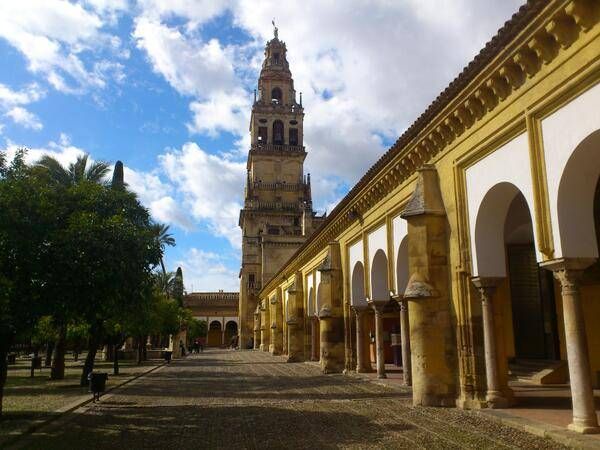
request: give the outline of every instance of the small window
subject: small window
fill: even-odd
[[[267,127],[259,127],[258,132],[258,142],[264,144],[268,143],[267,142],[267,134],[268,132]]]
[[[255,283],[255,274],[249,274],[249,283],[250,287],[254,287]]]
[[[273,124],[273,144],[278,145],[283,145],[284,143],[284,126],[282,121],[276,120]]]
[[[290,128],[289,131],[289,144],[291,145],[295,145],[295,146],[299,145],[298,142],[298,129],[294,128]]]
[[[268,234],[273,235],[277,235],[281,234],[278,232],[280,231],[279,228],[270,227],[268,230]]]
[[[272,89],[271,96],[272,101],[274,102],[276,101],[279,105],[282,101],[282,92],[280,88],[278,87],[276,87]]]
[[[280,65],[280,55],[279,53],[275,53],[273,54],[274,64],[278,65],[279,63]]]

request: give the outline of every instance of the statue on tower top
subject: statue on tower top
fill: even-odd
[[[274,38],[277,39],[278,39],[278,29],[275,24],[275,20],[273,18],[272,23],[272,24],[274,28]]]

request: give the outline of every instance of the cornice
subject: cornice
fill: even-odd
[[[274,289],[282,275],[296,271],[301,265],[319,252],[353,222],[362,216],[412,176],[418,168],[433,161],[439,154],[448,149],[485,117],[506,101],[529,80],[536,77],[539,72],[598,22],[600,6],[596,0],[529,0],[499,31],[496,35],[404,133],[395,143],[364,175],[334,209],[324,222],[261,291],[261,296]]]

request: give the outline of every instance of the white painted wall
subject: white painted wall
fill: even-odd
[[[363,241],[361,240],[349,247],[349,268],[351,273],[357,262],[360,262],[364,264]]]
[[[382,224],[382,226],[371,232],[368,236],[368,257],[370,262],[369,267],[372,267],[373,259],[378,249],[382,249],[385,254],[388,258],[387,249],[387,239],[386,226]]]
[[[589,185],[595,185],[600,169],[600,146],[596,145],[588,151],[588,157],[578,165],[576,172],[578,179],[572,180],[581,186],[574,186],[575,191],[579,188],[588,194],[578,198],[573,198],[575,208],[571,208],[560,215],[558,208],[559,190],[565,169],[574,150],[592,133],[600,129],[600,83],[582,94],[543,120],[541,124],[548,184],[549,203],[555,251],[555,256],[592,257],[598,256],[596,240],[593,227],[593,195],[589,196]]]
[[[393,240],[394,243],[393,248],[394,253],[393,257],[395,274],[397,274],[398,260],[398,253],[400,245],[405,238],[407,238],[408,231],[407,228],[407,222],[398,215],[392,220]],[[401,289],[406,286],[404,280],[400,280],[396,279],[396,290]],[[395,292],[399,293],[403,294],[403,292]]]
[[[500,219],[503,223],[497,229],[500,234],[497,239],[489,239],[479,244],[481,248],[476,248],[476,230],[477,216],[484,198],[493,187],[501,183],[510,183],[522,192],[528,205],[534,223],[535,223],[532,179],[527,138],[526,134],[521,134],[467,169],[466,176],[469,224],[473,272],[473,276],[498,276],[502,277],[506,275],[504,252],[498,250],[498,244],[504,246],[504,218]],[[503,255],[499,258],[487,258],[487,255],[499,255]],[[536,253],[538,261],[542,260],[536,245]],[[485,263],[480,271],[478,260]],[[534,225],[534,235],[537,229]],[[537,242],[536,235],[533,240]]]

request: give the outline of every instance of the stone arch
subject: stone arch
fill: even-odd
[[[320,281],[317,287],[317,292],[315,304],[315,314],[318,316],[321,309],[324,305],[324,301],[323,298],[325,295],[324,289],[321,282]]]
[[[600,174],[600,130],[596,130],[585,138],[574,150],[567,162],[560,180],[556,202],[558,219],[558,239],[554,239],[560,242],[560,252],[562,257],[598,257],[598,246],[594,214],[594,199]]]
[[[362,262],[356,262],[353,269],[352,273],[352,277],[351,302],[352,306],[357,307],[366,307],[367,303],[365,297],[365,289],[364,268]]]
[[[311,286],[309,289],[307,300],[308,305],[307,312],[309,316],[312,316],[316,314],[315,302],[314,295],[314,288]]]
[[[396,282],[397,292],[399,295],[403,295],[406,289],[408,282],[409,278],[408,257],[408,238],[406,235],[402,240],[397,250],[396,273]]]
[[[222,324],[220,320],[213,319],[209,323],[209,327],[207,337],[207,346],[222,346]]]
[[[371,299],[374,300],[381,301],[389,299],[388,280],[388,261],[385,252],[380,248],[375,254],[372,261],[371,272]]]
[[[280,104],[282,103],[282,92],[281,88],[278,87],[274,87],[271,91],[271,99],[272,101],[275,100]]]
[[[225,344],[229,346],[230,340],[231,342],[232,337],[238,334],[238,326],[237,321],[233,320],[228,320],[225,324]]]
[[[490,188],[484,197],[477,212],[475,224],[474,249],[473,261],[474,265],[474,275],[482,277],[506,277],[506,263],[504,229],[509,209],[513,201],[521,192],[517,186],[508,182],[501,182]]]

